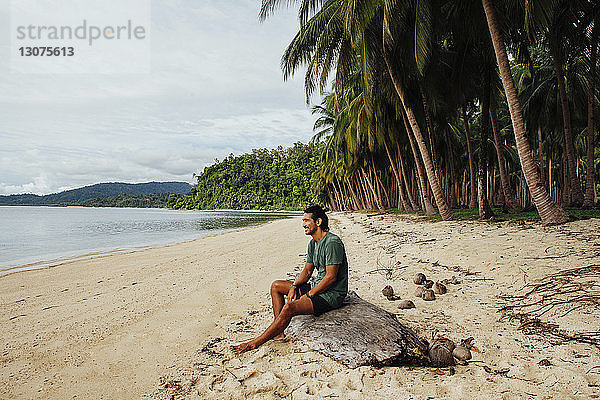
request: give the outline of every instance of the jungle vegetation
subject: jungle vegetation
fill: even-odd
[[[314,142],[324,146],[312,184],[319,200],[333,210],[377,209],[396,208],[408,212],[420,210],[447,220],[455,218],[455,209],[474,208],[482,219],[494,215],[491,205],[500,205],[507,210],[537,209],[543,224],[563,223],[570,218],[564,207],[592,207],[597,203],[599,155],[596,145],[598,90],[596,82],[600,3],[588,0],[423,0],[307,0],[299,1],[263,0],[259,18],[264,21],[281,6],[298,6],[299,31],[283,53],[281,64],[285,80],[304,68],[307,103],[314,95],[322,95],[321,104],[313,108],[316,118]],[[230,206],[253,201],[226,193]],[[278,202],[276,193],[268,203],[276,207]],[[215,191],[214,187],[202,186],[199,191]]]
[[[153,193],[151,194],[140,194],[136,195],[124,194],[101,198],[96,198],[68,203],[61,205],[71,206],[96,207],[139,208],[167,208],[169,199],[172,194],[166,193]]]
[[[213,165],[205,168],[201,174],[196,176],[197,180],[189,195],[171,195],[168,202],[169,207],[175,209],[235,209],[290,210],[303,209],[316,201],[313,188],[315,183],[311,181],[319,166],[320,154],[319,145],[296,143],[292,147],[285,149],[281,147],[272,150],[256,149],[249,153],[238,156],[230,155],[221,161],[217,160]]]

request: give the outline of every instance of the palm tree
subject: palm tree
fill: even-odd
[[[571,199],[574,205],[581,206],[583,202],[583,195],[580,182],[576,172],[576,156],[574,146],[574,139],[572,126],[571,113],[566,88],[564,68],[565,59],[568,57],[567,48],[577,47],[574,42],[569,40],[575,37],[577,30],[575,24],[576,22],[575,9],[578,5],[578,1],[569,0],[567,1],[562,0],[556,5],[551,16],[546,32],[547,41],[554,64],[555,73],[558,84],[563,122],[565,149],[568,163],[567,167],[569,178],[569,184],[571,192]]]
[[[499,23],[492,0],[481,0],[483,5],[503,85],[511,116],[518,151],[524,175],[531,194],[543,224],[560,224],[569,220],[569,215],[561,208],[553,202],[540,179],[537,169],[532,157],[531,147],[527,139],[525,125],[521,108],[511,72],[510,66]]]
[[[487,159],[488,153],[487,148],[490,126],[490,114],[491,80],[489,68],[483,67],[486,69],[484,73],[483,91],[483,95],[481,107],[481,129],[479,154],[478,189],[478,209],[480,218],[489,218],[494,215],[487,198],[486,183],[484,180],[486,178],[488,166]]]
[[[462,116],[465,132],[467,150],[469,165],[470,187],[469,208],[473,208],[477,207],[477,187],[473,153],[472,149],[471,140],[471,136],[469,126],[469,122],[466,110],[466,106],[464,105],[461,107],[462,111]]]
[[[530,60],[526,61],[513,63],[512,69],[526,121],[530,139],[538,138],[538,156],[540,160],[540,170],[543,180],[552,188],[554,182],[546,180],[544,173],[552,163],[552,150],[558,150],[558,160],[566,159],[565,142],[559,85],[556,78],[554,61],[542,45],[539,44],[530,48]],[[589,88],[587,76],[589,69],[587,60],[580,56],[574,58],[567,64],[565,80],[572,107],[570,115],[574,132],[583,131],[586,121],[586,117],[583,111],[589,106]],[[561,179],[564,187],[562,191],[564,203],[569,204],[571,191],[570,186],[571,180],[567,174],[566,179]],[[583,135],[579,135],[576,143],[580,144],[579,153],[584,154]],[[557,165],[561,165],[563,172],[568,172],[568,162],[557,161]],[[543,148],[547,149],[547,157],[544,161]]]
[[[589,83],[588,96],[588,113],[587,136],[587,154],[586,177],[586,185],[585,196],[583,206],[590,207],[594,204],[595,198],[595,188],[594,157],[595,151],[595,130],[594,117],[596,82],[596,69],[598,45],[598,26],[596,23],[597,15],[599,6],[592,7],[592,14],[590,42],[590,57],[588,83]]]
[[[520,211],[522,210],[515,198],[510,185],[510,179],[507,172],[498,130],[498,126],[495,108],[491,106],[490,111],[490,118],[492,125],[493,138],[496,151],[498,165],[501,181],[501,185],[505,203],[511,211]]]
[[[414,208],[412,195],[419,195],[426,210],[431,213],[433,199],[443,219],[452,219],[451,206],[472,200],[477,180],[480,216],[490,216],[489,199],[496,199],[496,170],[500,173],[500,193],[511,210],[519,208],[511,187],[515,182],[522,206],[527,205],[531,197],[544,224],[564,223],[569,217],[551,198],[561,193],[556,182],[567,183],[568,189],[562,192],[576,197],[578,155],[583,153],[583,147],[584,115],[583,109],[587,108],[588,134],[586,192],[593,188],[593,134],[593,105],[595,101],[595,60],[597,36],[593,40],[594,7],[585,8],[586,1],[575,0],[570,4],[564,0],[528,0],[524,7],[519,3],[490,0],[457,2],[392,0],[303,0],[299,5],[300,30],[281,57],[284,78],[291,76],[302,66],[306,66],[305,83],[307,98],[318,89],[322,94],[331,78],[335,77],[332,92],[316,110],[320,116],[315,125],[315,140],[325,140],[327,153],[318,181],[332,207],[388,207],[392,205],[407,210]],[[550,43],[551,35],[569,28],[568,42],[579,40],[590,48],[590,56],[582,57],[565,49],[560,43]],[[262,20],[283,3],[279,0],[263,0],[261,11]],[[517,93],[504,40],[513,49],[515,73],[519,84]],[[540,164],[538,169],[529,140],[536,140]],[[555,17],[566,10],[570,17],[563,27]],[[539,175],[547,168],[550,194]],[[479,104],[470,121],[467,104]],[[496,148],[496,154],[487,150],[490,135]],[[500,135],[512,125],[511,139]],[[582,61],[587,61],[586,73],[581,73]],[[479,156],[476,174],[473,153]],[[553,104],[563,118],[555,118]],[[471,130],[478,137],[473,148]],[[415,163],[404,156],[412,152]],[[496,109],[503,125],[497,125]],[[496,96],[502,86],[505,96]],[[589,40],[584,42],[584,32],[588,32]],[[503,7],[497,15],[495,5]],[[589,90],[581,97],[583,87]]]
[[[322,3],[317,1],[301,2],[300,17],[301,28],[282,58],[282,66],[286,77],[294,73],[299,66],[304,64],[308,65],[305,81],[307,98],[318,85],[323,89],[333,65],[336,65],[336,85],[335,92],[338,100],[349,71],[355,60],[354,54],[359,54],[363,80],[369,80],[368,51],[381,49],[381,37],[367,36],[368,25],[381,27],[383,23],[377,11],[384,4],[377,2],[365,2],[358,5],[353,2],[339,0]],[[434,164],[412,108],[408,105],[402,89],[398,94],[409,120],[422,157],[430,184],[443,219],[452,219],[452,214],[445,200],[434,169]],[[263,0],[260,17],[265,18],[280,2],[276,0]],[[364,84],[362,103],[366,109],[370,108],[369,84]],[[398,91],[399,80],[395,80],[394,85]],[[314,11],[314,15],[309,17],[310,11]],[[371,182],[363,176],[367,183]]]
[[[429,54],[427,32],[422,31],[423,35],[415,35],[415,31],[423,26],[430,26],[427,2],[422,2],[417,5],[417,9],[412,9],[412,4],[395,4],[400,7],[393,7],[393,3],[400,2],[389,2],[384,19],[384,34],[382,47],[377,40],[374,45],[379,48],[390,78],[399,98],[422,159],[427,177],[430,185],[441,217],[445,220],[453,220],[453,214],[449,207],[441,187],[436,171],[435,165],[418,121],[413,104],[423,103],[420,89],[411,91],[417,93],[412,99],[419,97],[421,101],[411,100],[407,95],[407,81],[419,82],[419,70],[423,70]],[[416,14],[424,17],[412,22],[401,18]],[[407,55],[417,53],[422,54],[422,57],[411,57]],[[391,29],[390,21],[394,21],[395,30]],[[421,184],[421,193],[427,189]],[[425,103],[424,112],[427,113],[427,107]],[[419,4],[423,7],[419,9]]]
[[[422,159],[420,156],[419,151],[415,142],[413,131],[404,111],[402,111],[402,115],[404,124],[410,144],[415,164],[417,171],[419,188],[424,209],[426,214],[429,215],[435,214],[435,209],[433,206],[429,197],[427,183],[427,177],[422,164]]]

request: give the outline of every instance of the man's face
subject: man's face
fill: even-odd
[[[306,235],[310,235],[314,234],[317,230],[317,225],[314,219],[313,218],[311,213],[305,213],[303,214],[302,225],[303,227]]]

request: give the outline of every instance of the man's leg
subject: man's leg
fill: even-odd
[[[276,319],[283,307],[285,303],[285,299],[290,289],[293,282],[286,280],[275,280],[271,286],[270,292],[272,299],[272,303],[274,316]]]
[[[289,324],[293,316],[303,314],[313,314],[314,312],[312,302],[307,296],[302,296],[301,298],[284,305],[279,314],[271,325],[258,337],[251,341],[232,347],[232,350],[237,353],[242,353],[246,351],[255,349],[267,341],[281,334]]]
[[[271,293],[274,318],[276,319],[279,314],[284,306],[287,295],[290,289],[293,282],[285,280],[277,280],[272,283],[270,293]],[[284,335],[282,332],[279,336],[278,334],[274,339],[279,340],[284,339]]]

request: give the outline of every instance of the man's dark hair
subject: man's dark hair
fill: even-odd
[[[323,231],[327,231],[329,230],[328,223],[328,218],[326,214],[324,209],[320,206],[318,205],[314,205],[309,207],[304,210],[304,213],[311,214],[312,218],[316,223],[317,218],[321,218],[322,222],[320,226]]]

